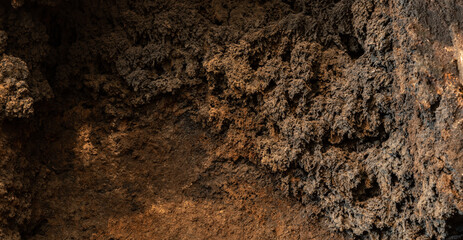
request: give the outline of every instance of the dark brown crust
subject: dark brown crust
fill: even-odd
[[[149,206],[158,196],[163,207],[168,205],[169,194],[150,195],[140,187],[154,181],[156,186],[175,189],[181,184],[183,188],[172,197],[189,195],[191,201],[203,204],[215,192],[220,192],[228,217],[233,216],[234,196],[246,197],[255,186],[283,194],[273,199],[262,193],[244,204],[261,209],[274,207],[276,199],[286,199],[290,214],[300,214],[306,207],[307,219],[327,219],[326,227],[350,237],[389,239],[442,239],[463,234],[460,224],[463,209],[462,194],[463,104],[460,55],[463,18],[463,3],[425,0],[229,1],[156,1],[32,0],[23,2],[16,0],[0,4],[0,117],[4,123],[0,136],[0,204],[0,239],[19,239],[20,234],[31,239],[64,238],[59,233],[67,230],[57,227],[61,221],[75,237],[85,239],[95,229],[97,239],[110,236],[111,230],[96,220],[115,218],[116,211],[103,210],[105,197],[116,207],[137,202],[139,217],[149,222]],[[296,238],[307,235],[298,227],[299,235],[288,231],[278,234],[257,231],[258,227],[251,224],[246,236],[260,238]],[[162,167],[182,181],[172,185],[153,179]],[[68,218],[93,219],[88,228],[77,230],[79,225]],[[181,226],[187,222],[179,220],[180,210],[171,210],[170,221]],[[135,229],[151,232],[121,210],[120,215],[132,219]],[[247,179],[253,184],[248,190],[232,188]],[[316,223],[285,219],[285,226]],[[185,146],[204,135],[209,137],[202,144]],[[182,161],[182,154],[196,156],[190,165]],[[75,177],[88,187],[69,185]],[[150,153],[160,157],[167,165],[158,165]],[[108,165],[134,172],[122,174]],[[223,237],[240,238],[230,230]],[[169,146],[169,152],[150,145]],[[267,228],[276,223],[269,220],[263,224]],[[218,208],[205,208],[205,212],[217,212]],[[248,219],[256,213],[240,213]],[[175,238],[175,232],[160,233]],[[186,165],[184,169],[178,167],[172,162]],[[119,137],[122,145],[111,142]],[[116,193],[121,193],[120,200],[114,200]],[[87,205],[78,204],[73,195]],[[229,172],[237,172],[239,181]],[[121,229],[111,229],[125,236]],[[107,217],[98,218],[92,211]],[[271,217],[278,211],[269,211]]]

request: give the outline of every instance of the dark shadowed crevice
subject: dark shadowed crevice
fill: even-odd
[[[255,71],[260,67],[261,61],[260,57],[258,56],[250,56],[249,58],[249,62],[251,69]]]
[[[360,44],[358,40],[355,36],[348,34],[340,34],[340,38],[342,43],[350,57],[353,59],[357,59],[361,57],[365,52],[365,51],[361,45]]]
[[[364,202],[368,200],[369,199],[379,196],[381,193],[381,191],[377,181],[375,177],[370,178],[365,173],[361,175],[361,181],[358,186],[354,189],[352,193],[355,201],[358,202]]]
[[[282,57],[282,61],[285,62],[290,62],[291,60],[291,52],[292,48],[288,46],[287,46],[284,51],[281,57]]]
[[[458,213],[456,213],[446,220],[446,223],[448,235],[447,240],[456,240],[463,239],[463,215]]]

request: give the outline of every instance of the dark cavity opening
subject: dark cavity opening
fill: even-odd
[[[353,59],[357,59],[362,56],[365,52],[363,48],[360,44],[358,40],[355,36],[348,34],[340,34],[341,41],[349,56]]]
[[[360,183],[353,191],[353,196],[355,201],[358,202],[363,202],[380,195],[380,188],[375,177],[374,177],[370,179],[366,174],[362,174]]]
[[[454,215],[447,219],[446,224],[446,229],[448,237],[445,239],[450,240],[458,240],[463,239],[463,215],[458,213],[455,213]]]
[[[261,60],[259,56],[250,56],[249,59],[249,63],[252,70],[256,71],[260,66]]]

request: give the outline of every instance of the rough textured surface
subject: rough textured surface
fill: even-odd
[[[462,161],[463,5],[463,1],[399,0],[178,1],[12,0],[0,5],[0,117],[3,122],[0,138],[0,239],[120,239],[185,238],[325,239],[336,232],[347,238],[375,239],[459,239],[463,237]]]

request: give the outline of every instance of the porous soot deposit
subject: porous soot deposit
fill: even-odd
[[[1,0],[0,9],[0,240],[85,239],[375,239],[463,239],[463,0],[91,0]]]

